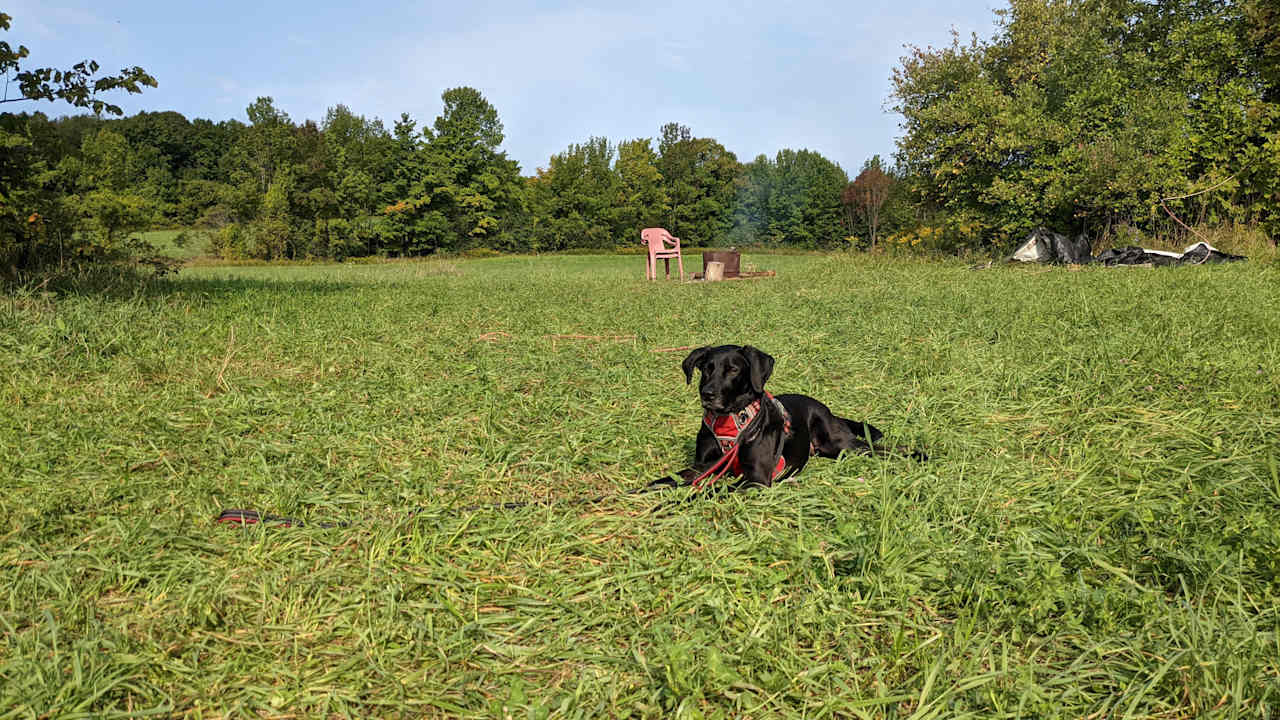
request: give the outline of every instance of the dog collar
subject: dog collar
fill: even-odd
[[[736,445],[741,434],[759,414],[761,407],[761,399],[756,399],[740,411],[728,414],[718,414],[708,411],[704,416],[704,423],[713,433],[722,452],[727,452]]]

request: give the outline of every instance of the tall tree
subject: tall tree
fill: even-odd
[[[619,199],[619,207],[617,215],[618,229],[616,240],[624,244],[637,241],[642,228],[662,225],[670,209],[670,200],[663,186],[663,180],[657,164],[658,156],[647,137],[618,143],[616,165]]]
[[[773,176],[770,185],[767,235],[776,241],[808,247],[835,247],[844,237],[840,196],[848,181],[847,174],[836,164],[814,151],[785,149],[778,152],[773,163]]]
[[[619,216],[623,208],[621,182],[613,166],[614,149],[605,138],[592,138],[584,143],[570,145],[566,150],[551,157],[548,169],[539,173],[530,188],[532,204],[538,221],[535,236],[538,249],[595,248],[613,247],[618,240]]]
[[[78,219],[76,230],[84,241],[75,251],[82,257],[98,257],[116,255],[128,249],[126,241],[130,233],[145,229],[153,220],[154,204],[137,192],[139,173],[136,154],[122,135],[110,129],[104,129],[85,138],[81,158],[66,158],[58,169],[76,193],[67,198],[68,205],[74,209]]]
[[[221,161],[228,180],[223,202],[231,222],[218,237],[217,251],[230,256],[243,255],[260,258],[293,257],[307,249],[311,235],[304,216],[315,209],[307,206],[308,193],[317,174],[322,174],[315,161],[318,139],[313,123],[309,133],[300,130],[283,110],[276,107],[271,97],[259,97],[245,109],[250,124],[237,134],[236,141]]]
[[[292,166],[298,158],[294,124],[286,112],[276,107],[272,96],[259,97],[245,109],[249,124],[230,155],[225,158],[234,169],[231,174],[233,182],[241,186],[242,194],[252,199],[250,215],[256,214],[257,201],[264,196],[271,185],[277,172]]]
[[[322,130],[329,163],[327,185],[323,193],[317,192],[327,203],[319,231],[323,233],[326,245],[343,254],[351,253],[376,254],[382,234],[380,209],[384,198],[382,185],[390,179],[393,167],[392,139],[379,120],[357,115],[344,105],[337,105],[327,110]]]
[[[459,87],[442,93],[443,111],[433,124],[434,132],[424,131],[425,142],[420,149],[421,159],[416,163],[421,174],[412,181],[406,196],[389,208],[391,214],[406,214],[405,220],[413,229],[413,249],[418,252],[432,252],[439,249],[457,250],[487,243],[500,233],[503,216],[515,209],[520,199],[519,166],[498,149],[503,139],[503,128],[495,108],[475,88]]]
[[[1263,93],[1266,100],[1271,103],[1280,102],[1280,5],[1273,0],[1245,0],[1242,4],[1243,18],[1242,29],[1243,41],[1252,60],[1257,69],[1258,76],[1264,87]]]
[[[839,244],[846,234],[843,226],[840,194],[848,182],[847,174],[836,164],[814,151],[783,149],[772,159],[762,155],[744,166],[737,183],[738,193],[733,208],[733,240],[740,243],[788,244],[809,247],[833,247]]]
[[[677,123],[668,123],[662,127],[656,164],[662,176],[664,189],[671,203],[666,228],[689,243],[709,244],[719,242],[725,237],[732,222],[732,207],[736,194],[736,182],[740,169],[736,156],[712,138],[694,138],[689,128]]]
[[[407,113],[403,113],[393,126],[389,177],[381,185],[381,195],[385,204],[382,212],[383,216],[379,226],[382,242],[393,252],[403,256],[409,255],[411,251],[411,240],[416,234],[415,227],[419,219],[417,210],[408,202],[414,187],[425,172],[421,148],[423,140],[418,130],[416,121]]]
[[[774,181],[774,165],[767,155],[762,154],[743,166],[737,185],[738,189],[733,208],[732,228],[730,232],[731,241],[738,245],[748,245],[772,242],[776,242],[778,238],[769,239],[770,211],[769,200]]]
[[[881,211],[894,185],[894,179],[890,174],[885,172],[880,155],[874,155],[865,165],[855,180],[846,187],[842,195],[842,201],[852,214],[861,220],[867,227],[870,246],[874,248],[876,244]]]

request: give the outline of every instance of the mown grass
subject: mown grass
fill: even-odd
[[[840,256],[758,257],[778,278],[707,285],[644,282],[638,257],[571,257],[433,261],[361,266],[195,268],[136,293],[18,292],[0,299],[0,506],[6,520],[0,552],[0,717],[220,716],[679,717],[1275,717],[1280,711],[1280,312],[1280,270],[1266,263],[1155,269],[966,269],[960,265]],[[700,414],[671,346],[754,343],[777,358],[772,390],[815,394],[842,415],[873,420],[898,442],[927,449],[931,462],[859,457],[813,462],[795,482],[772,490],[662,506],[655,496],[471,513],[460,508],[486,501],[583,497],[632,488],[687,462]],[[212,523],[221,507],[251,507],[312,520],[350,519],[349,528],[232,528]]]
[[[137,237],[155,247],[158,254],[183,260],[190,260],[203,255],[206,251],[207,238],[204,233],[194,230],[169,229],[167,230],[154,230],[137,233]]]

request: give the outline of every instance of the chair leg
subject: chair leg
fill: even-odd
[[[647,254],[645,257],[645,276],[646,280],[655,280],[655,273],[654,268],[655,260],[651,254]]]
[[[665,279],[670,280],[670,267],[669,258],[664,258]]]
[[[682,256],[677,254],[677,259],[679,272],[680,282],[683,282],[683,271]]]

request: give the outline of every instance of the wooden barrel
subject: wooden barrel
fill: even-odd
[[[713,251],[709,250],[702,253],[704,265],[704,278],[706,274],[707,264],[711,262],[718,262],[723,264],[723,277],[728,278],[734,278],[739,276],[740,270],[740,252],[736,251],[717,250]]]

